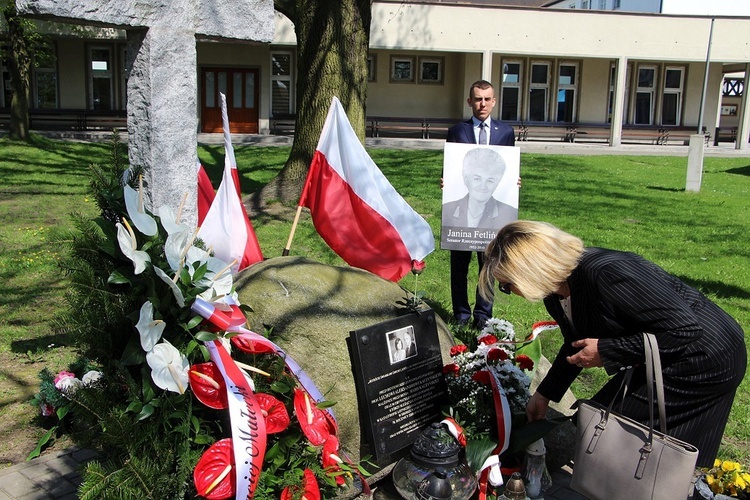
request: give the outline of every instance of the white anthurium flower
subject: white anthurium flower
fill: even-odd
[[[150,352],[161,338],[166,325],[165,321],[159,320],[154,320],[153,315],[154,312],[153,305],[150,301],[146,301],[141,307],[139,320],[136,327],[140,335],[140,339],[141,345],[145,352]]]
[[[137,250],[137,242],[133,231],[126,219],[122,219],[124,224],[116,223],[117,231],[117,237],[120,248],[123,254],[134,263],[134,271],[136,275],[142,273],[146,267],[146,263],[150,262],[150,256],[146,252]]]
[[[176,271],[184,266],[184,261],[186,250],[186,245],[188,245],[189,234],[188,230],[170,233],[168,236],[165,243],[164,248],[165,255],[172,271]]]
[[[202,286],[208,285],[209,289],[198,295],[205,300],[209,300],[214,297],[219,296],[225,296],[232,293],[233,279],[231,268],[231,264],[227,264],[222,260],[215,257],[210,257],[206,260],[208,271],[202,280],[195,285]]]
[[[163,226],[169,235],[180,232],[189,232],[189,227],[187,224],[179,222],[178,216],[175,215],[172,209],[169,205],[162,205],[157,211],[158,215]]]
[[[185,307],[185,302],[184,295],[173,279],[168,275],[160,268],[155,265],[153,268],[158,277],[168,285],[171,289],[175,297],[177,302],[180,307]]]
[[[148,236],[154,236],[157,232],[158,228],[155,220],[147,213],[143,207],[142,187],[137,191],[132,188],[128,185],[124,185],[124,196],[128,214],[136,228],[142,233]]]
[[[172,344],[165,340],[154,346],[153,350],[146,354],[146,359],[148,364],[151,369],[151,377],[154,383],[161,389],[182,394],[184,393],[188,385],[188,378],[189,362],[186,356],[182,355]]]

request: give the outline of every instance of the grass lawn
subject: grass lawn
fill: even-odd
[[[750,247],[746,242],[750,229],[750,158],[705,158],[702,192],[685,193],[686,158],[669,157],[605,156],[569,156],[522,154],[521,218],[549,221],[583,238],[586,244],[638,252],[699,289],[736,318],[750,336]],[[0,464],[16,462],[28,453],[41,433],[34,409],[25,403],[36,389],[38,371],[46,366],[55,371],[63,369],[74,356],[74,347],[52,330],[54,313],[64,306],[65,280],[57,268],[58,250],[45,242],[55,229],[69,225],[68,214],[74,210],[94,215],[95,207],[87,196],[88,164],[109,161],[109,145],[36,140],[30,145],[0,140],[0,357],[0,437],[12,439],[0,439]],[[439,182],[442,166],[442,151],[376,149],[369,152],[396,189],[431,225],[439,237],[441,204]],[[288,147],[243,147],[235,149],[244,193],[250,193],[271,180],[287,158]],[[746,377],[737,396],[720,455],[750,464],[750,377]],[[426,259],[427,267],[417,283],[431,305],[446,321],[450,316],[448,252],[437,250]],[[269,257],[281,255],[291,228],[293,209],[275,207],[251,216],[264,254]],[[517,332],[527,332],[534,321],[549,319],[542,305],[529,303],[519,297],[502,295],[496,300],[495,315],[515,323]],[[302,255],[325,263],[342,264],[315,232],[308,215],[304,212],[291,247],[291,255]],[[213,180],[218,181],[223,165],[223,146],[201,146],[198,153]],[[572,387],[577,396],[589,396],[601,385],[606,376],[599,370],[587,370]],[[552,331],[542,335],[546,356],[552,357],[559,346],[560,336]],[[406,276],[401,284],[412,291],[414,277]]]

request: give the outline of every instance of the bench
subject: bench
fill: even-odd
[[[541,140],[552,139],[558,139],[564,142],[574,142],[577,134],[577,128],[574,124],[544,123],[537,123],[529,124],[522,122],[505,122],[511,125],[516,129],[516,141],[525,141],[537,139]]]
[[[717,127],[714,136],[714,140],[713,145],[718,146],[720,142],[736,142],[737,139],[738,129],[737,127],[725,128],[724,129]]]
[[[296,115],[276,115],[270,118],[270,133],[273,135],[294,135],[296,120]]]
[[[428,139],[429,135],[428,131],[429,127],[428,123],[422,118],[408,118],[375,116],[366,118],[369,124],[368,129],[370,137],[379,137],[396,135],[397,136],[412,136],[417,138]]]

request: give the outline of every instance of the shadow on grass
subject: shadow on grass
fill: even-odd
[[[62,346],[69,346],[71,339],[69,335],[65,334],[52,334],[34,338],[13,340],[10,345],[12,352],[22,354],[30,353],[33,354],[38,354],[53,348],[58,348]]]
[[[711,280],[700,280],[692,279],[686,276],[676,276],[681,280],[687,284],[701,291],[705,294],[714,294],[719,298],[726,299],[733,298],[746,300],[750,298],[750,291],[743,288],[727,284],[719,281]]]
[[[661,191],[678,193],[685,192],[685,188],[669,188],[661,186],[646,186],[646,189]]]
[[[734,168],[726,170],[727,173],[746,176],[750,176],[750,165],[746,165],[748,166]]]

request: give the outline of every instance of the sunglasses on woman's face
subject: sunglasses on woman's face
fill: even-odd
[[[511,288],[512,284],[510,283],[499,284],[499,289],[502,293],[507,294],[511,294]]]

